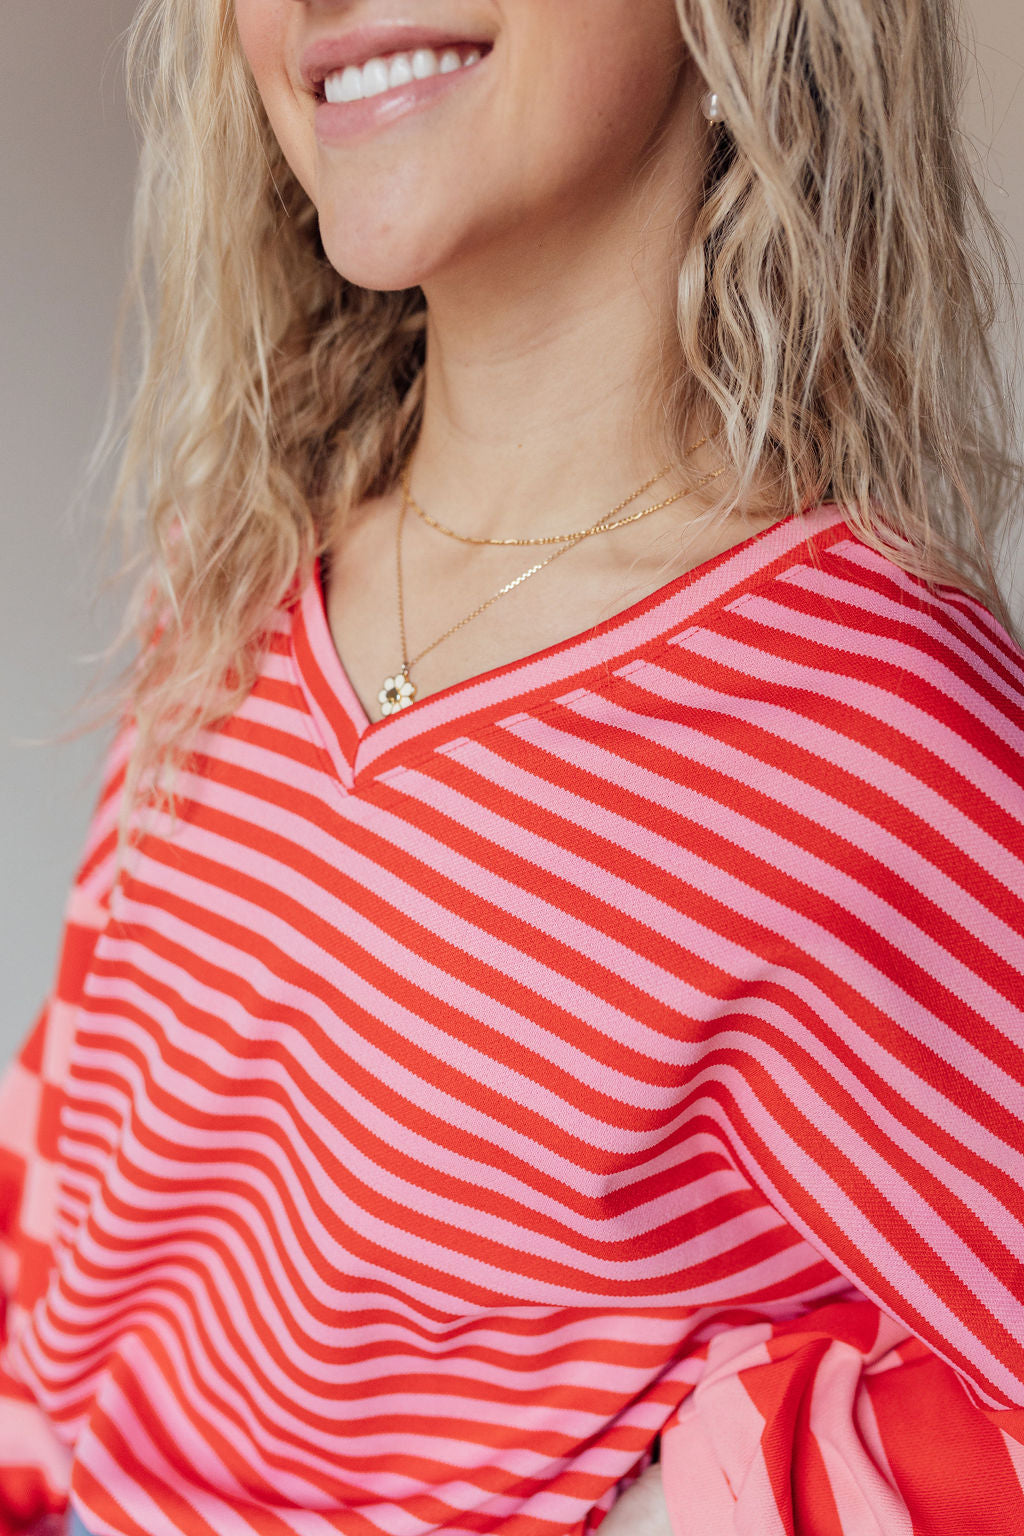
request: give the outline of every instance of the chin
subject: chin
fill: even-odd
[[[321,242],[328,260],[340,275],[357,286],[378,291],[396,291],[420,286],[444,262],[440,238],[410,238],[411,231],[398,232],[394,226],[375,223],[369,227],[349,217],[335,221],[320,215]]]

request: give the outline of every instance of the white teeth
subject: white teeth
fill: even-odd
[[[325,81],[325,97],[328,102],[341,103],[356,101],[363,99],[362,70],[355,66],[348,66],[342,71],[327,77]]]
[[[388,77],[389,89],[393,89],[410,83],[414,78],[409,54],[400,53],[393,56],[390,62]]]
[[[388,66],[383,58],[373,58],[363,65],[362,76],[363,97],[368,98],[381,94],[389,89],[389,75]]]
[[[327,76],[324,81],[324,97],[329,104],[346,103],[369,98],[437,74],[448,74],[481,62],[481,49],[469,48],[463,57],[455,48],[446,49],[439,54],[434,49],[420,48],[411,53],[398,53],[387,58],[375,57],[361,67],[350,65]]]
[[[431,49],[422,48],[415,51],[412,56],[412,72],[416,79],[427,79],[437,73],[438,67],[438,61],[436,53]]]

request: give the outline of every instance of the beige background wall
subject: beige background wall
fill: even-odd
[[[39,749],[25,743],[64,729],[88,673],[79,660],[112,629],[112,603],[96,599],[96,504],[69,511],[82,483],[83,462],[99,427],[111,332],[121,275],[134,155],[122,105],[117,37],[132,13],[133,0],[92,0],[70,5],[48,0],[2,0],[0,13],[0,458],[2,465],[0,587],[0,1000],[0,1061],[15,1047],[49,983],[64,893],[95,791],[95,740]],[[992,203],[1024,252],[1024,7],[1021,0],[972,0],[982,84],[970,107]],[[1020,605],[1024,613],[1024,563],[1020,564]]]

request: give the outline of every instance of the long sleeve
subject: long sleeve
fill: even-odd
[[[115,754],[69,901],[57,975],[52,995],[0,1085],[0,1268],[3,1348],[0,1358],[0,1534],[25,1531],[42,1535],[63,1526],[59,1518],[67,1503],[71,1454],[19,1379],[7,1348],[47,1289],[60,1246],[61,1179],[59,1150],[61,1110],[76,1007],[98,935],[106,924],[109,892],[116,853],[116,811],[120,756]]]
[[[864,1299],[786,1322],[730,1330],[711,1340],[700,1379],[665,1433],[665,1476],[677,1536],[1015,1536],[1024,1526],[1024,781],[1019,653],[969,604],[930,602],[900,611],[892,587],[906,578],[876,573],[870,557],[853,551],[871,602],[856,592],[867,616],[852,623],[838,587],[831,612],[817,600],[828,574],[805,570],[743,604],[738,637],[749,645],[775,626],[775,707],[812,698],[842,746],[831,766],[832,819],[810,829],[809,853],[842,871],[827,901],[789,892],[789,965],[783,986],[770,974],[758,991],[754,1024],[734,1048],[718,1106],[739,1161],[775,1208],[850,1280]],[[809,793],[799,807],[802,822],[816,813]]]

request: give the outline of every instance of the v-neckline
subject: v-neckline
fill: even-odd
[[[447,686],[380,720],[370,720],[336,648],[328,619],[320,565],[316,565],[297,602],[292,623],[292,651],[298,679],[337,777],[349,791],[367,774],[375,778],[462,738],[485,718],[493,720],[520,713],[537,702],[538,696],[553,697],[583,686],[596,668],[605,673],[612,659],[620,666],[627,656],[688,626],[699,612],[757,581],[779,561],[789,559],[796,548],[821,536],[844,519],[837,507],[826,506],[782,519],[675,578],[592,627],[525,656]]]

